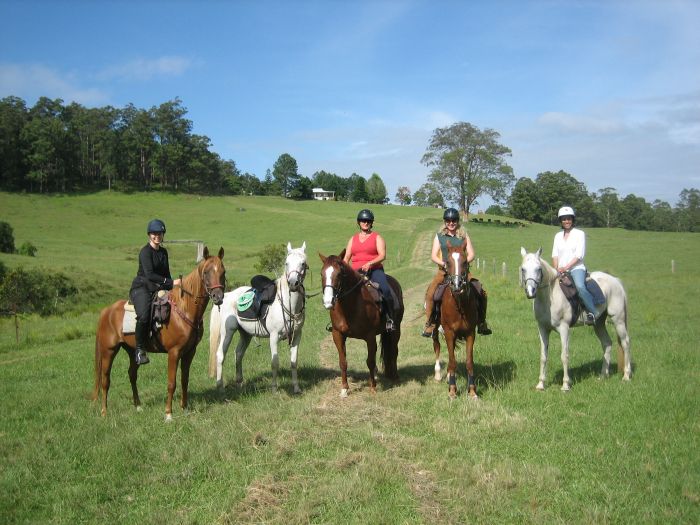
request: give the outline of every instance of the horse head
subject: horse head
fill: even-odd
[[[466,252],[466,239],[463,243],[453,246],[448,239],[447,244],[448,249],[447,266],[447,280],[453,293],[457,294],[461,293],[467,288],[468,280],[469,265],[467,261]]]
[[[345,250],[343,250],[340,255],[331,255],[326,257],[319,253],[319,256],[323,264],[321,272],[323,300],[323,304],[326,309],[331,309],[340,295],[341,291],[342,282],[341,278],[347,266],[343,260]]]
[[[303,288],[304,279],[308,268],[305,250],[306,247],[305,240],[300,248],[293,249],[290,243],[288,241],[287,250],[287,256],[285,262],[285,277],[288,283],[290,291],[296,292]]]
[[[221,246],[217,256],[211,256],[205,245],[203,253],[203,260],[201,264],[199,273],[206,292],[215,305],[222,305],[225,288],[225,268],[222,261],[224,256],[224,250]]]
[[[542,250],[541,246],[535,253],[528,253],[524,247],[521,247],[522,262],[520,266],[519,277],[520,286],[524,288],[527,298],[532,299],[536,296],[537,290],[541,285],[543,278],[542,262],[541,257]]]

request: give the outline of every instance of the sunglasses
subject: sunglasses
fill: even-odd
[[[357,222],[363,223],[367,223],[371,224],[374,222],[371,220],[362,219]]]
[[[446,218],[445,223],[456,223],[460,222],[457,220],[451,219],[447,219]]]

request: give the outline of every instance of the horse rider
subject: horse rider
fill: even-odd
[[[151,321],[151,304],[154,293],[160,290],[170,290],[175,286],[181,286],[181,279],[172,279],[169,267],[168,252],[162,245],[166,231],[165,223],[159,219],[152,219],[147,226],[148,243],[139,251],[139,265],[137,274],[132,283],[129,296],[136,313],[136,325],[135,329],[136,347],[135,361],[137,365],[147,364],[149,359],[145,350],[149,336]]]
[[[466,232],[460,225],[460,214],[456,208],[447,208],[443,214],[444,224],[434,237],[430,259],[438,265],[438,271],[429,285],[425,295],[426,313],[426,321],[422,335],[426,337],[432,337],[436,324],[433,311],[434,305],[434,296],[437,286],[444,281],[447,274],[447,256],[448,250],[447,241],[453,246],[463,243],[466,239],[466,249],[467,263],[471,263],[475,257],[474,249],[470,238]],[[489,335],[493,332],[488,326],[486,319],[487,303],[487,294],[480,282],[469,273],[468,281],[476,291],[478,317],[477,332],[482,335]]]
[[[393,320],[394,312],[392,294],[382,264],[386,257],[386,246],[385,241],[381,235],[373,230],[374,214],[368,209],[362,209],[357,216],[357,221],[360,231],[349,239],[344,258],[345,262],[351,264],[352,268],[364,274],[369,279],[378,284],[381,292],[385,315],[386,331],[394,331],[394,324]]]
[[[575,227],[575,213],[572,207],[564,206],[557,211],[562,230],[555,234],[552,252],[552,265],[561,275],[568,272],[576,288],[578,295],[586,310],[585,319],[585,324],[594,324],[601,314],[596,309],[593,297],[586,287],[585,282],[587,272],[584,262],[586,243],[585,232]]]

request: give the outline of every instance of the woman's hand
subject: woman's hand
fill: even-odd
[[[177,287],[181,286],[181,279],[178,278],[173,280],[173,287]]]

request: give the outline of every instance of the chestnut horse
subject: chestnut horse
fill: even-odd
[[[207,246],[203,252],[203,258],[192,272],[183,278],[179,293],[170,293],[171,313],[169,320],[149,342],[147,350],[151,352],[168,354],[168,381],[166,407],[166,420],[172,420],[172,401],[176,386],[176,376],[178,364],[182,360],[181,372],[182,394],[180,406],[186,409],[190,366],[203,333],[202,319],[210,298],[216,305],[220,305],[223,300],[225,282],[225,269],[222,262],[224,251],[221,247],[217,256],[210,256]],[[105,416],[107,412],[107,400],[110,383],[110,373],[114,359],[120,348],[125,348],[129,355],[130,361],[128,372],[132,390],[134,406],[140,411],[140,401],[137,388],[137,376],[138,366],[135,362],[135,334],[124,334],[122,330],[125,300],[119,300],[101,311],[96,333],[95,354],[95,383],[91,399],[96,400],[102,390],[101,415]]]
[[[441,301],[440,316],[440,324],[443,330],[449,356],[447,375],[450,400],[457,396],[455,346],[459,340],[466,340],[466,363],[468,378],[468,392],[470,397],[476,399],[477,397],[473,368],[473,349],[478,316],[476,291],[469,281],[469,266],[466,259],[466,240],[461,244],[454,246],[448,240],[447,274],[446,278],[449,284],[449,290],[445,290]],[[439,330],[434,330],[432,338],[436,361],[436,379],[439,379],[439,357],[440,353]]]
[[[400,326],[404,312],[402,289],[397,280],[387,274],[387,279],[399,303],[394,310],[394,330],[387,331],[381,315],[380,308],[368,287],[371,286],[365,277],[344,263],[345,249],[340,254],[326,257],[319,253],[323,266],[321,271],[322,279],[323,305],[330,313],[333,339],[338,351],[342,382],[341,397],[347,397],[349,388],[347,377],[346,342],[347,337],[366,341],[368,352],[367,364],[369,371],[369,386],[372,393],[376,392],[376,381],[375,377],[377,344],[376,336],[380,334],[381,344],[381,355],[385,376],[393,380],[398,380],[397,360],[400,335]]]

